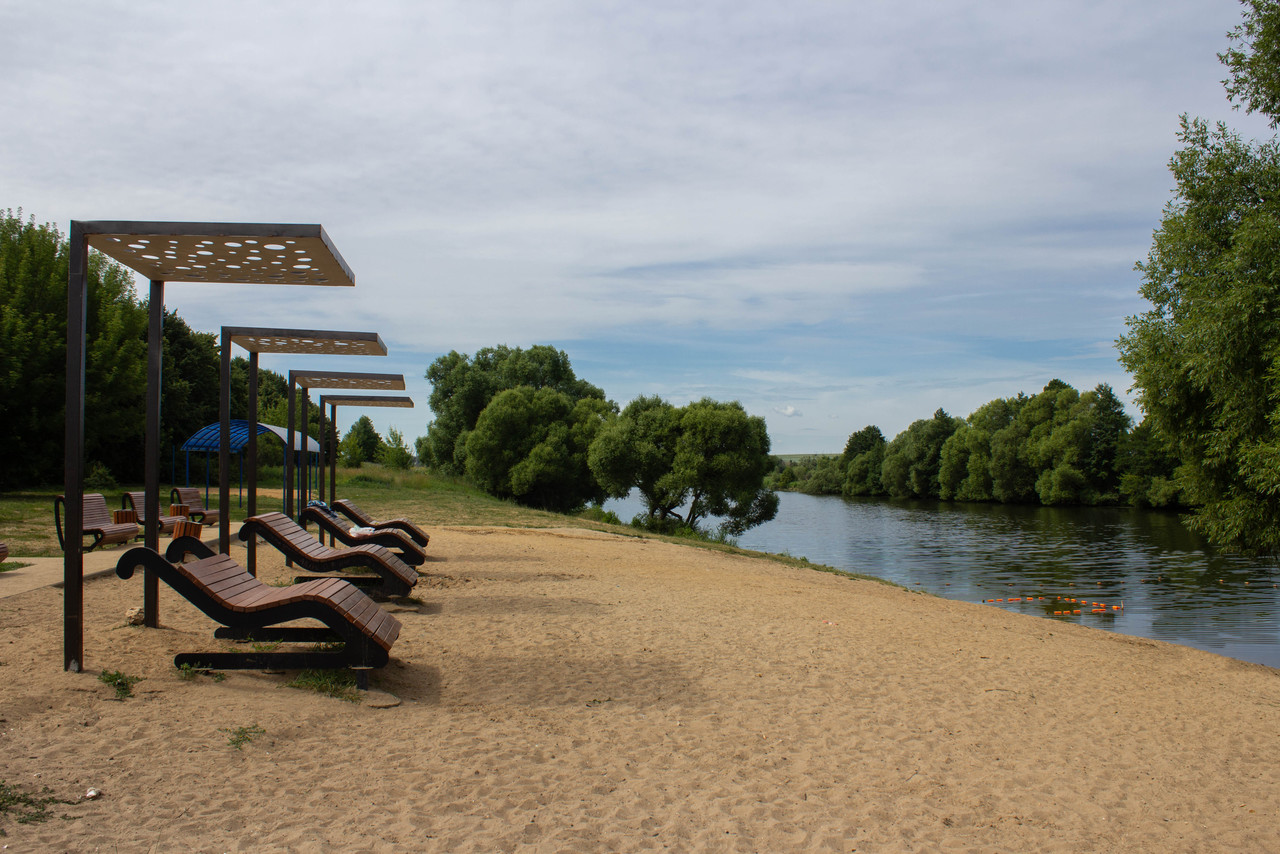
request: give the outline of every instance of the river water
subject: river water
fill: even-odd
[[[935,595],[1192,647],[1280,668],[1280,569],[1275,562],[1217,553],[1184,529],[1176,515],[1123,508],[1055,508],[831,497],[781,492],[778,517],[736,539],[742,548],[784,554],[852,572],[871,575]],[[636,494],[605,505],[626,522],[643,508]]]

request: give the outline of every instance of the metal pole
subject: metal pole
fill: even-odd
[[[324,407],[324,396],[322,395],[319,400],[320,429],[319,444],[320,449],[319,456],[318,496],[320,501],[326,501],[325,474],[327,464],[326,459],[328,433]]]
[[[330,403],[330,419],[329,424],[332,452],[329,477],[330,485],[329,493],[331,502],[336,501],[336,475],[337,455],[336,414],[337,405]],[[330,545],[335,546],[335,537],[331,532],[330,537]]]
[[[144,488],[144,511],[146,515],[144,530],[144,544],[149,548],[159,551],[159,440],[161,424],[164,282],[159,280],[151,280],[149,298],[147,405],[145,439]],[[153,628],[159,627],[158,606],[158,578],[153,571],[144,568],[144,625]]]
[[[288,377],[287,423],[287,434],[284,476],[285,484],[284,501],[284,513],[296,517],[293,511],[293,460],[295,449],[295,412],[296,402],[294,380],[295,372],[291,370]]]
[[[64,493],[66,520],[64,552],[64,670],[78,672],[83,669],[83,568],[82,539],[83,515],[85,344],[87,308],[87,242],[81,222],[72,220],[69,229],[69,274],[67,296],[67,334],[65,400]]]
[[[230,546],[230,338],[226,327],[222,327],[221,339],[220,388],[219,499],[219,551],[223,554],[229,554]]]
[[[303,448],[302,453],[299,482],[298,513],[299,518],[310,496],[310,480],[311,464],[309,446],[309,409],[310,403],[308,387],[302,386],[301,423],[301,444]]]
[[[248,407],[249,433],[247,451],[250,458],[249,475],[249,493],[247,515],[251,517],[257,514],[257,460],[258,386],[258,351],[251,351],[249,360]],[[256,575],[256,537],[250,537],[246,544],[246,564],[251,575]]]

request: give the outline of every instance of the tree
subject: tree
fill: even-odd
[[[950,416],[941,408],[936,411],[931,419],[916,421],[894,439],[887,448],[881,470],[881,479],[889,495],[896,497],[936,498],[940,496],[939,474],[941,466],[941,451],[945,442],[958,428],[962,422]]]
[[[603,428],[590,448],[589,464],[598,481],[611,497],[624,497],[633,488],[639,490],[646,506],[648,523],[655,527],[685,527],[695,530],[709,516],[722,516],[721,535],[737,535],[776,516],[778,504],[777,494],[764,487],[764,479],[772,467],[769,438],[763,418],[747,415],[739,402],[721,403],[707,398],[679,409],[655,397],[641,397],[629,404],[618,419]]]
[[[402,433],[397,428],[391,427],[388,431],[387,439],[383,443],[376,453],[376,460],[385,467],[402,470],[407,470],[413,465],[413,456],[406,444]]]
[[[884,495],[884,488],[881,479],[881,473],[887,443],[880,429],[873,425],[869,425],[850,435],[841,458],[845,468],[845,478],[842,491],[845,496]]]
[[[160,448],[163,456],[180,446],[197,430],[219,419],[220,366],[217,342],[213,334],[196,332],[176,313],[165,311],[162,320],[163,344]]]
[[[1177,482],[1194,509],[1189,524],[1219,546],[1247,551],[1280,551],[1280,327],[1280,144],[1275,140],[1249,144],[1220,124],[1212,131],[1205,122],[1182,117],[1181,147],[1170,163],[1177,184],[1176,197],[1166,207],[1146,262],[1136,265],[1142,276],[1141,293],[1153,308],[1127,320],[1128,332],[1117,341],[1121,360],[1134,377],[1139,402],[1155,430],[1181,462]],[[1274,16],[1272,5],[1256,6]]]
[[[537,345],[526,350],[504,346],[479,350],[473,358],[453,351],[436,359],[427,369],[426,377],[434,386],[429,401],[436,418],[428,427],[426,447],[431,458],[422,461],[448,471],[460,473],[466,469],[466,433],[474,428],[482,412],[497,395],[504,390],[525,386],[536,389],[547,388],[561,392],[574,401],[589,398],[603,401],[606,397],[601,389],[576,377],[566,353],[546,345]]]
[[[1175,474],[1179,463],[1154,429],[1149,418],[1145,420],[1128,432],[1122,441],[1119,450],[1121,476],[1119,486],[1120,495],[1136,506],[1168,507],[1181,505],[1181,491]]]
[[[352,467],[359,467],[363,462],[375,460],[383,443],[378,435],[370,418],[366,415],[362,415],[353,424],[339,444],[339,449],[342,465]]]
[[[466,469],[468,477],[492,495],[513,499],[525,505],[557,512],[573,512],[589,502],[600,503],[606,496],[588,466],[589,447],[604,424],[616,414],[611,403],[594,398],[572,399],[568,394],[554,389],[520,386],[500,392],[483,410],[473,430],[466,434]]]
[[[1219,60],[1230,70],[1230,78],[1223,81],[1230,99],[1238,107],[1244,103],[1247,113],[1259,112],[1269,117],[1272,128],[1280,124],[1280,5],[1273,0],[1242,0],[1246,8],[1244,21],[1228,33],[1228,37],[1237,45],[1218,55]]]
[[[0,487],[60,482],[63,464],[65,385],[66,303],[70,246],[54,226],[22,220],[21,212],[0,211],[0,413],[6,428],[6,441],[0,445]],[[145,409],[147,310],[137,299],[131,271],[95,251],[89,254],[85,362],[85,462],[105,465],[117,479],[140,482],[145,465],[141,454]]]

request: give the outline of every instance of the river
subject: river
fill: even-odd
[[[778,517],[736,539],[742,548],[789,555],[847,571],[870,575],[935,595],[1202,649],[1242,660],[1280,667],[1280,569],[1275,562],[1216,553],[1183,527],[1176,515],[1125,508],[1054,508],[830,497],[781,492]],[[636,494],[605,505],[626,522],[643,508]]]

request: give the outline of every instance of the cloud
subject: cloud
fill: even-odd
[[[1125,4],[1055,0],[1033,4],[891,2],[697,3],[540,2],[509,4],[379,2],[357,5],[232,1],[196,7],[150,0],[113,6],[79,2],[0,6],[1,205],[22,206],[41,220],[102,219],[322,222],[356,274],[357,288],[309,291],[171,286],[167,303],[201,330],[226,324],[376,330],[414,375],[444,351],[550,343],[567,350],[580,373],[623,402],[640,393],[739,400],[769,418],[779,452],[837,450],[851,431],[875,422],[889,435],[940,406],[963,415],[990,398],[1036,390],[1055,375],[1086,388],[1102,381],[1128,387],[1109,345],[1140,306],[1132,263],[1145,255],[1172,182],[1166,166],[1184,110],[1270,137],[1262,121],[1231,112],[1219,84],[1224,33],[1239,21],[1237,5],[1185,0]],[[422,384],[418,411],[374,413],[415,437],[429,418]]]

